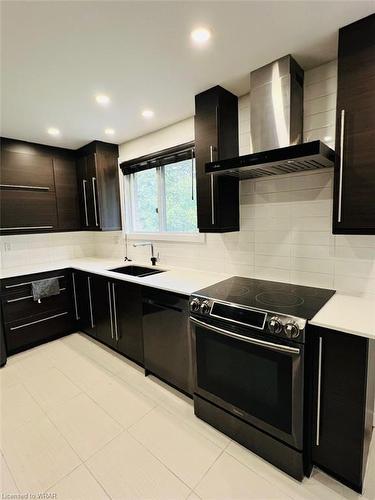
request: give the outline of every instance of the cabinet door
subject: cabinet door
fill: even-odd
[[[118,159],[118,153],[99,148],[96,157],[96,165],[95,184],[97,196],[97,203],[98,219],[102,230],[117,230],[121,229],[121,216],[120,203],[119,182]]]
[[[1,185],[12,187],[20,186],[38,189],[42,191],[54,191],[54,177],[52,157],[47,155],[40,155],[28,153],[24,153],[6,150],[2,150],[1,155]]]
[[[142,316],[142,302],[141,287],[135,284],[122,282],[113,282],[112,284],[114,311],[114,318],[117,340],[117,350],[128,357],[141,364],[143,364],[144,359],[143,354]]]
[[[341,29],[339,33],[337,113],[336,150],[333,223],[334,233],[359,234],[375,234],[375,180],[374,169],[375,145],[375,14]]]
[[[13,232],[23,233],[37,231],[37,232],[54,230],[57,226],[57,214],[55,193],[50,191],[15,189],[1,189],[0,198],[1,230],[2,234],[10,234]]]
[[[98,201],[97,176],[97,164],[96,153],[91,153],[86,158],[87,180],[87,185],[88,193],[87,191],[88,201],[88,208],[90,225],[95,229],[99,229],[100,225],[99,205]]]
[[[221,87],[215,87],[195,96],[195,146],[197,189],[197,205],[198,225],[200,232],[217,232],[234,231],[239,229],[239,180],[233,177],[217,177],[213,175],[208,176],[205,172],[205,164],[211,161],[236,156],[238,152],[238,98]]]
[[[367,339],[322,329],[318,329],[314,332],[313,345],[314,354],[313,427],[313,442],[312,453],[313,463],[330,473],[357,490],[362,488],[365,415],[366,399],[366,387],[368,344]]]
[[[96,338],[106,344],[112,347],[115,347],[115,339],[113,317],[111,287],[111,282],[105,278],[97,276],[92,276],[92,289],[94,309],[95,320]]]
[[[94,155],[89,156],[83,156],[78,158],[77,163],[77,172],[79,191],[80,207],[81,225],[83,229],[90,230],[94,230],[98,227],[96,225],[95,210],[93,192],[93,183],[92,181],[94,161]]]
[[[54,166],[55,185],[58,222],[58,230],[78,230],[80,227],[80,220],[78,198],[78,192],[77,177],[76,162],[72,159],[58,158],[54,158],[53,162]]]
[[[72,280],[75,303],[74,301],[75,309],[75,316],[78,323],[78,327],[83,331],[91,336],[96,337],[95,326],[95,319],[92,288],[92,277],[85,273],[77,271],[72,271]]]

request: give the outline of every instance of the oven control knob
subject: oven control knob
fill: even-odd
[[[281,332],[282,330],[282,324],[280,320],[277,316],[273,316],[268,322],[268,326],[269,330],[272,334],[277,334]]]
[[[204,314],[208,314],[210,311],[210,303],[206,300],[201,304],[200,309],[201,313]]]
[[[195,298],[190,302],[190,308],[192,312],[196,312],[198,311],[200,307],[200,303],[199,299]]]
[[[296,338],[299,336],[300,330],[299,332],[299,327],[297,323],[293,321],[288,321],[284,326],[284,331],[287,337],[290,338]]]

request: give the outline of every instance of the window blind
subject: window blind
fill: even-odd
[[[169,148],[133,159],[125,161],[120,164],[120,167],[124,175],[129,175],[138,172],[162,166],[168,164],[175,163],[194,158],[194,141],[192,141]]]

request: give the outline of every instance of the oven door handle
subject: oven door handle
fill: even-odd
[[[278,344],[261,340],[234,333],[208,324],[202,321],[196,319],[190,316],[190,321],[197,325],[208,329],[220,334],[239,340],[249,343],[267,348],[276,351],[299,355],[300,353],[300,349],[280,344]]]

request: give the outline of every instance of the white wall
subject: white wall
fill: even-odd
[[[305,172],[241,182],[240,210],[241,214],[241,230],[235,233],[221,234],[207,234],[205,243],[154,242],[161,255],[161,263],[165,265],[179,265],[198,269],[222,271],[241,275],[337,289],[338,291],[359,294],[375,294],[375,236],[337,236],[331,234],[332,190],[333,173],[331,168],[323,171]],[[337,70],[336,61],[305,72],[304,141],[320,139],[334,147]],[[119,159],[124,160],[191,140],[193,136],[193,117],[180,123],[121,145]],[[240,155],[250,151],[250,118],[249,95],[239,99],[239,135]],[[124,255],[121,234],[95,234],[96,242],[95,248],[98,255]],[[129,257],[149,261],[148,248],[133,248],[130,241],[128,247]]]

